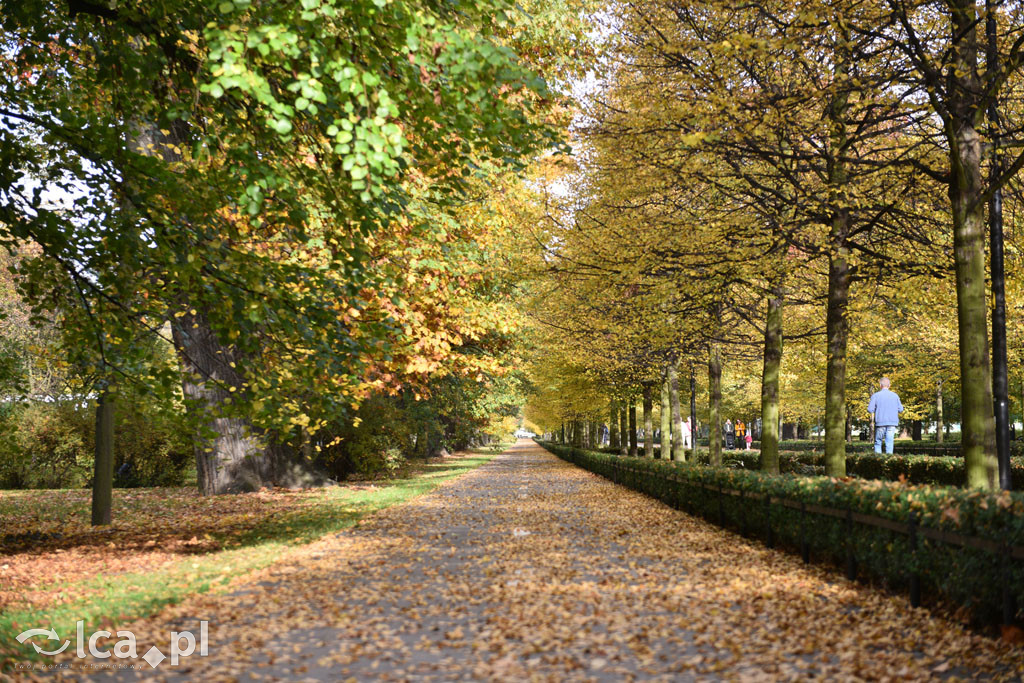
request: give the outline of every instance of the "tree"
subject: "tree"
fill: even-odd
[[[527,51],[534,40],[514,28],[521,17],[500,1],[456,10],[422,3],[330,2],[297,5],[179,1],[159,6],[38,0],[2,4],[7,57],[0,83],[5,174],[0,179],[0,214],[4,239],[32,239],[42,250],[33,290],[46,300],[45,264],[56,264],[80,292],[79,338],[103,357],[106,340],[159,332],[170,319],[183,367],[182,379],[196,426],[201,489],[212,494],[285,480],[291,456],[275,447],[298,429],[346,414],[357,398],[368,359],[385,356],[390,319],[362,323],[362,292],[388,282],[392,273],[369,260],[368,239],[410,218],[427,234],[443,234],[477,177],[512,167],[553,139],[543,120],[546,88],[506,43]],[[115,365],[111,371],[171,396],[172,376]],[[42,188],[63,188],[76,212],[55,211],[43,202]],[[43,179],[36,190],[21,183],[25,172]],[[102,317],[94,315],[101,301],[112,304]],[[329,384],[332,391],[309,391],[316,384]]]
[[[933,163],[918,163],[920,172],[947,186],[951,212],[958,316],[960,371],[963,394],[963,449],[969,486],[992,488],[997,485],[992,387],[987,328],[985,270],[985,211],[987,201],[1024,166],[1024,152],[1009,156],[1003,161],[1002,172],[986,180],[984,173],[985,148],[984,119],[992,106],[998,108],[999,97],[1024,64],[1023,44],[1010,27],[994,37],[994,50],[988,63],[981,60],[981,32],[985,17],[976,3],[959,0],[948,3],[890,1],[886,20],[870,26],[855,24],[855,31],[882,43],[900,59],[900,81],[910,95],[918,98],[937,118],[938,125],[923,125],[921,132],[947,160],[945,169]],[[1002,25],[1012,27],[1019,22],[1018,7],[1004,9],[1010,20]],[[1004,119],[1001,134],[1013,134],[1017,128]],[[999,11],[999,6],[992,4],[989,11]]]

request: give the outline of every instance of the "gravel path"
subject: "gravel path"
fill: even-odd
[[[504,455],[421,498],[371,516],[358,527],[308,546],[229,593],[198,596],[147,621],[122,627],[152,635],[152,642],[165,645],[170,628],[196,630],[197,619],[210,619],[210,656],[185,658],[178,666],[117,673],[118,678],[201,680],[641,680],[920,679],[987,676],[1015,678],[1024,670],[1024,651],[964,631],[961,626],[909,607],[905,599],[849,582],[836,573],[803,565],[798,558],[762,547],[558,460],[531,442],[522,441]]]

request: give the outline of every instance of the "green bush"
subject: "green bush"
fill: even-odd
[[[185,426],[184,416],[172,406],[165,408],[149,405],[135,396],[123,395],[115,405],[115,486],[124,488],[166,486],[180,486],[195,480],[195,459],[191,433]]]
[[[894,481],[903,479],[912,483],[946,486],[963,486],[966,479],[964,459],[957,457],[917,455],[877,454],[873,453],[848,453],[846,459],[847,474],[853,477]],[[824,473],[824,454],[812,452],[779,452],[780,471],[807,474]],[[723,451],[723,465],[751,470],[760,470],[760,453],[753,451]],[[1014,490],[1024,489],[1024,457],[1014,456],[1011,460],[1011,474]],[[698,451],[697,461],[702,464],[708,464],[709,458],[706,451]]]
[[[946,442],[939,444],[933,441],[922,441],[903,440],[894,442],[894,455],[926,455],[956,457],[962,457],[961,447],[958,441],[952,443]],[[824,451],[824,442],[810,440],[788,440],[779,442],[779,449],[789,451]],[[873,441],[864,442],[856,441],[852,443],[846,443],[846,453],[873,453],[874,446]],[[1024,457],[1024,442],[1011,442],[1011,454]],[[753,449],[760,449],[760,441],[755,441],[751,443]]]
[[[878,454],[870,452],[848,452],[846,458],[847,474],[852,477],[896,481],[905,480],[912,483],[946,486],[963,486],[966,479],[964,460],[960,457],[924,455]],[[806,475],[824,474],[824,453],[805,449],[794,451],[779,451],[780,472]],[[761,470],[761,453],[755,450],[722,450],[722,466],[750,470]],[[1011,476],[1013,490],[1024,490],[1024,456],[1012,456],[1011,461]],[[710,463],[708,449],[697,449],[697,463],[706,465]],[[599,452],[608,453],[618,452],[612,449],[602,448]],[[795,442],[782,442],[788,447]],[[654,449],[657,457],[659,449]]]
[[[93,474],[95,410],[91,404],[62,402],[53,403],[9,404],[0,421],[0,488],[77,488],[90,485]],[[178,414],[171,410],[161,410],[137,401],[135,396],[120,396],[115,406],[115,487],[170,486],[184,484],[194,466],[191,443]]]
[[[334,425],[317,435],[320,447],[316,463],[336,479],[343,480],[351,475],[365,477],[381,474],[394,474],[406,461],[406,453],[413,453],[415,426],[397,400],[392,397],[376,395],[366,401],[360,408],[356,416],[347,422]]]
[[[15,407],[7,416],[7,436],[0,447],[0,484],[5,488],[72,488],[84,486],[91,477],[93,462],[93,445],[92,424],[89,411],[71,403],[46,404],[39,403]]]
[[[972,537],[1006,547],[1024,548],[1024,494],[910,485],[884,481],[772,475],[760,472],[639,458],[625,458],[544,442],[543,446],[563,459],[681,509],[753,535],[771,540],[791,549],[801,549],[802,541],[815,557],[830,562],[844,564],[848,556],[855,558],[857,571],[893,587],[905,587],[913,575],[919,576],[923,592],[966,607],[980,621],[996,621],[1005,605],[1024,606],[1024,563],[1002,553],[939,542],[919,533],[916,551],[911,548],[909,534],[799,508],[804,504],[882,518],[909,530],[912,513],[921,527]],[[722,490],[741,492],[737,497]]]

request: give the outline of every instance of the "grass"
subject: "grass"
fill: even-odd
[[[368,514],[410,500],[492,459],[502,448],[485,448],[476,453],[418,465],[397,479],[332,487],[305,494],[292,494],[288,504],[275,506],[274,493],[263,498],[271,513],[260,517],[259,494],[246,494],[244,509],[253,522],[223,524],[205,503],[212,499],[195,496],[172,496],[166,505],[160,499],[160,489],[148,489],[149,494],[122,494],[122,514],[128,496],[138,510],[150,506],[134,527],[129,513],[111,537],[109,555],[117,558],[119,552],[137,553],[128,560],[134,571],[108,574],[98,565],[92,576],[67,583],[45,579],[46,572],[61,566],[61,549],[29,548],[27,562],[39,561],[40,580],[31,586],[34,591],[59,590],[44,606],[20,607],[11,603],[0,617],[0,670],[39,656],[13,639],[25,629],[52,626],[63,637],[74,636],[77,620],[84,620],[87,633],[107,624],[147,616],[190,595],[206,592],[279,560],[289,549],[353,526]],[[15,511],[23,521],[32,502],[41,506],[36,517],[44,530],[62,517],[87,515],[78,497],[45,492],[45,497],[32,497],[36,492],[4,493],[0,500],[0,519]],[[185,532],[194,534],[187,541],[173,535],[160,541],[171,545],[171,551],[145,551],[155,545],[153,539],[144,540],[153,523],[173,524],[189,512],[191,500],[202,510]],[[208,516],[208,530],[200,540],[196,532]],[[76,537],[61,537],[62,546],[74,548]],[[93,545],[88,556],[91,560],[98,549]],[[122,541],[127,551],[116,546]],[[105,546],[99,558],[109,551]]]

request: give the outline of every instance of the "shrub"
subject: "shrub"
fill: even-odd
[[[71,488],[84,486],[91,477],[93,461],[93,439],[90,412],[83,407],[70,403],[20,405],[8,414],[8,435],[0,449],[0,483],[5,488]]]
[[[123,395],[115,406],[115,486],[126,488],[134,487],[179,486],[195,480],[195,458],[192,442],[192,435],[185,425],[184,415],[173,406],[166,407],[149,405],[135,396]]]
[[[0,488],[76,488],[90,485],[94,466],[94,407],[87,403],[60,402],[9,405],[0,428]],[[130,395],[120,396],[115,406],[115,487],[182,485],[187,480],[194,458],[189,436],[183,427],[180,415],[173,410],[162,410],[138,401]]]
[[[905,440],[894,442],[894,455],[926,455],[956,457],[963,457],[959,441],[953,443],[945,442],[941,444],[929,441],[910,441]],[[824,451],[824,443],[820,441],[794,440],[779,441],[779,449],[789,451]],[[853,443],[846,443],[846,453],[873,453],[874,446],[873,441],[865,442],[858,441]],[[1024,442],[1011,442],[1011,455],[1024,456]],[[751,443],[753,449],[760,449],[760,441],[755,441]],[[703,443],[706,447],[706,438]]]
[[[912,483],[948,486],[962,486],[966,480],[965,463],[962,458],[918,455],[878,454],[872,453],[848,453],[846,459],[847,475],[860,478],[898,481],[902,479]],[[779,452],[780,471],[806,473],[824,471],[824,454],[811,452]],[[723,465],[751,470],[760,470],[760,453],[753,451],[723,451]],[[1024,457],[1011,457],[1011,472],[1013,488],[1017,490],[1024,488]],[[698,451],[697,461],[702,464],[708,464],[709,458],[707,451]]]
[[[367,400],[360,408],[354,420],[332,426],[316,436],[321,446],[316,462],[334,478],[342,480],[351,475],[365,477],[381,474],[393,474],[406,463],[406,453],[414,452],[414,427],[396,400],[391,397],[376,395]]]
[[[858,572],[899,588],[916,578],[925,592],[966,607],[981,621],[995,621],[1006,607],[1024,603],[1024,494],[910,485],[892,482],[783,475],[647,459],[619,457],[552,444],[541,444],[563,459],[689,512],[794,549],[804,548],[823,560],[842,564],[852,557]],[[936,533],[956,534],[1000,548],[1002,552],[935,540]],[[912,521],[918,526],[916,551],[911,545],[909,532]],[[825,514],[820,508],[846,512],[850,517]],[[890,529],[865,522],[868,518],[889,523]]]

